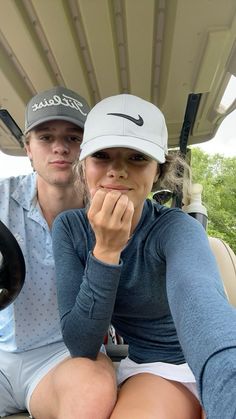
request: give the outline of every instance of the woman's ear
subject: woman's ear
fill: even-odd
[[[154,179],[153,183],[156,183],[159,177],[159,173],[158,175],[157,173]]]
[[[153,183],[156,183],[159,178],[160,174],[160,166],[158,163],[157,168],[157,170],[156,175],[154,179]]]

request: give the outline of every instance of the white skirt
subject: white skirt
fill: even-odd
[[[167,363],[159,362],[138,364],[126,357],[119,364],[117,370],[117,381],[118,385],[122,384],[125,380],[132,376],[142,373],[150,373],[164,378],[182,383],[186,387],[199,399],[199,396],[197,390],[196,381],[194,376],[190,368],[187,363],[182,364],[178,365]]]

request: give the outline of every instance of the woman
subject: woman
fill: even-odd
[[[173,186],[173,181],[180,182],[174,159],[167,156],[167,131],[164,117],[156,106],[138,97],[124,94],[105,99],[96,105],[89,114],[85,126],[80,158],[91,201],[88,209],[69,211],[58,217],[53,226],[53,238],[57,277],[59,307],[63,337],[73,357],[87,357],[95,360],[110,322],[129,345],[129,357],[121,362],[118,371],[118,382],[120,389],[117,404],[111,416],[112,419],[140,418],[197,419],[201,418],[201,406],[198,398],[202,391],[202,378],[204,367],[210,357],[223,348],[226,336],[222,329],[222,334],[215,334],[215,313],[218,313],[219,326],[225,325],[220,314],[231,310],[225,296],[214,258],[210,251],[207,237],[200,223],[178,209],[171,209],[145,199],[158,182],[168,187]],[[203,344],[207,336],[207,345]],[[213,419],[217,416],[208,416]]]

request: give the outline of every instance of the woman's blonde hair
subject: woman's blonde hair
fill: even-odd
[[[90,196],[86,181],[84,163],[83,161],[76,160],[73,165],[72,168],[75,180],[75,187],[79,194],[83,196],[83,202],[85,207],[89,206],[90,200]]]
[[[176,194],[180,194],[183,189],[185,189],[185,193],[189,194],[190,187],[191,183],[191,171],[190,167],[183,156],[178,152],[174,151],[169,153],[166,157],[165,163],[159,165],[160,172],[158,180],[153,185],[152,192],[163,189],[167,189]]]

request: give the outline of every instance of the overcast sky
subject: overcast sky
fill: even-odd
[[[227,157],[231,157],[236,156],[236,110],[229,114],[225,119],[220,126],[214,138],[207,142],[198,145],[202,150],[210,154],[214,154],[218,153],[223,155]]]

